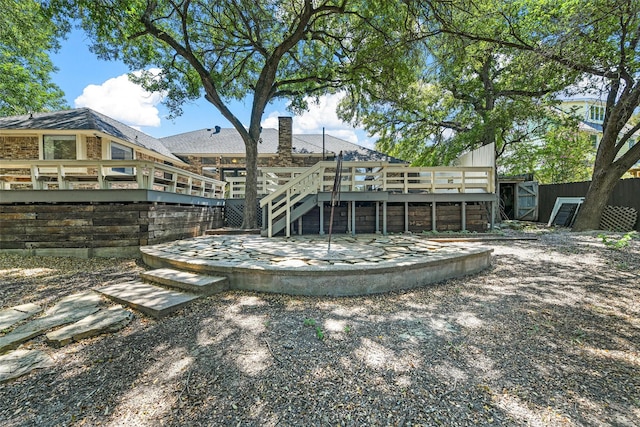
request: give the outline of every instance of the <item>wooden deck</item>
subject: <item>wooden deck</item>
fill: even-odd
[[[487,202],[492,204],[496,202],[494,168],[488,167],[414,167],[383,162],[344,162],[339,173],[339,201],[350,202],[351,231],[355,233],[356,219],[356,203],[361,202],[376,203],[376,216],[380,211],[377,204],[382,205],[381,218],[375,221],[383,227],[375,230],[386,234],[387,203],[406,203],[405,216],[408,216],[408,203],[430,203],[433,229],[436,230],[436,203],[459,203],[461,207],[461,228],[465,229],[465,204],[471,202]],[[263,210],[263,234],[270,237],[283,230],[290,237],[292,224],[315,207],[319,207],[320,233],[324,228],[324,204],[336,198],[332,193],[337,172],[335,162],[320,162],[310,168],[262,168],[257,191],[263,196],[259,204]],[[243,178],[230,180],[229,198],[240,198],[244,196]]]
[[[215,199],[224,199],[225,195],[226,183],[171,166],[149,161],[128,160],[104,160],[100,161],[80,160],[6,161],[0,159],[0,190],[88,190],[92,189],[107,190],[141,189],[159,191]]]

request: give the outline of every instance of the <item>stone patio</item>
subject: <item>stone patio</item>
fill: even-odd
[[[210,235],[141,248],[143,260],[147,265],[157,268],[170,268],[218,276],[228,276],[230,289],[235,289],[303,295],[334,296],[363,295],[417,287],[451,278],[475,273],[490,266],[491,249],[449,243],[445,244],[430,241],[428,235],[389,235],[363,234],[358,236],[345,235],[333,236],[330,251],[328,244],[328,236],[304,236],[267,238],[254,235]]]

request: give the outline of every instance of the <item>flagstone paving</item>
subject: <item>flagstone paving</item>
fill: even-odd
[[[52,365],[53,361],[44,351],[36,350],[16,349],[23,343],[33,338],[46,333],[48,342],[53,345],[62,346],[71,342],[108,332],[114,332],[124,327],[131,321],[133,314],[119,306],[113,306],[101,309],[103,301],[99,294],[93,291],[86,291],[68,296],[62,299],[46,311],[43,316],[35,318],[16,327],[8,333],[0,337],[0,383],[25,375],[35,369],[44,368]],[[0,312],[0,318],[6,330],[41,311],[40,305],[32,304],[26,304],[5,309]]]
[[[418,234],[386,235],[362,234],[357,236],[345,235],[332,236],[330,247],[328,236],[303,236],[267,238],[255,235],[209,235],[140,248],[144,263],[155,268],[174,268],[211,275],[227,276],[230,289],[312,296],[353,296],[409,289],[451,278],[475,273],[489,267],[492,249],[454,244],[442,244],[429,240],[430,236]]]
[[[0,310],[0,331],[4,330],[11,327],[19,322],[28,318],[42,311],[42,308],[38,305],[30,303],[8,308],[9,309]]]
[[[102,334],[102,333],[115,332],[121,329],[129,323],[133,317],[133,314],[119,306],[114,306],[99,311],[76,322],[46,334],[47,341],[56,346],[63,346],[73,341],[77,341]]]
[[[0,356],[0,384],[19,377],[28,373],[34,370],[53,366],[54,362],[52,358],[43,351],[39,350],[17,350]]]
[[[115,301],[132,307],[150,316],[157,318],[163,317],[179,309],[190,302],[200,297],[200,295],[167,289],[138,281],[120,283],[98,288],[97,291]]]
[[[44,316],[35,319],[17,327],[7,334],[0,338],[0,354],[16,348],[22,343],[30,339],[43,334],[48,330],[71,323],[75,322],[85,317],[98,311],[101,300],[100,296],[96,293],[92,291],[85,291],[85,292],[74,294],[64,298],[45,312]]]

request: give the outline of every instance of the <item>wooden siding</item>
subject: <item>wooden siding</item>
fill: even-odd
[[[405,203],[387,203],[387,233],[401,233],[407,230],[412,233],[431,232],[432,228],[430,203],[407,203],[408,210],[405,217]],[[436,203],[436,229],[441,232],[462,230],[462,211],[460,203]],[[356,203],[355,222],[355,234],[376,233],[376,203],[366,202]],[[489,218],[487,209],[480,203],[466,203],[466,227],[467,231],[483,232],[487,230]],[[347,201],[334,208],[334,214],[333,233],[343,234],[348,232],[349,216],[349,209]],[[320,227],[319,207],[316,207],[302,217],[302,228],[303,234],[318,234]],[[331,208],[329,204],[324,204],[324,232],[328,234]],[[380,230],[382,230],[383,204],[378,203],[378,218]],[[298,221],[294,221],[294,228],[297,232]],[[407,218],[409,225],[404,225]]]
[[[539,221],[544,223],[548,222],[552,210],[557,197],[583,197],[586,195],[590,182],[579,182],[577,183],[543,185],[539,186]],[[618,182],[610,196],[608,204],[614,206],[626,206],[635,208],[640,214],[640,178],[635,178],[631,179],[625,179]],[[636,224],[635,229],[640,231],[640,220]]]

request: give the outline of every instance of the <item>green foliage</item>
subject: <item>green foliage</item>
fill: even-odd
[[[589,179],[595,155],[595,150],[588,135],[579,132],[577,121],[571,118],[550,123],[547,131],[540,139],[532,141],[524,141],[511,147],[505,152],[500,164],[502,173],[509,175],[516,175],[533,173],[536,180],[542,184],[548,184],[585,181]]]
[[[0,81],[0,116],[23,114],[35,112],[61,109],[65,107],[64,94],[51,80],[51,76],[56,70],[51,61],[48,52],[58,47],[57,38],[64,33],[66,27],[63,22],[57,21],[37,0],[0,0]]]
[[[132,70],[160,68],[160,75],[143,74],[138,80],[147,90],[166,92],[166,103],[174,115],[180,115],[183,103],[203,96],[235,127],[245,143],[247,158],[246,193],[244,215],[243,228],[256,228],[257,220],[254,207],[257,199],[257,146],[260,136],[262,115],[268,103],[277,98],[289,99],[293,109],[306,109],[305,97],[334,92],[347,83],[359,79],[380,79],[377,63],[393,57],[387,53],[396,43],[393,33],[404,24],[404,5],[393,0],[359,1],[332,0],[295,2],[279,0],[236,1],[232,0],[173,2],[161,2],[149,0],[112,0],[107,2],[90,0],[57,0],[68,13],[78,17],[92,38],[92,50],[102,58],[123,60]],[[248,127],[238,119],[238,113],[230,110],[230,101],[247,99],[252,107]]]
[[[600,238],[605,246],[610,249],[617,250],[622,250],[627,248],[630,244],[631,240],[635,239],[638,235],[637,231],[630,231],[618,239],[612,238],[602,233],[598,234],[598,238]]]
[[[325,336],[323,331],[320,326],[317,326],[315,319],[309,318],[308,318],[303,321],[303,325],[309,327],[314,327],[317,339],[319,340],[323,340]]]
[[[568,76],[575,75],[582,77],[580,88],[574,87],[573,93],[585,93],[588,88],[605,100],[606,109],[603,126],[603,133],[595,158],[592,181],[573,229],[577,231],[597,228],[609,194],[621,176],[640,159],[640,144],[623,153],[624,146],[640,128],[631,118],[640,104],[640,2],[632,0],[522,0],[505,2],[497,1],[453,0],[449,2],[421,0],[419,9],[430,24],[430,31],[440,31],[473,42],[489,43],[502,48],[515,49],[544,64],[554,64],[564,70]]]
[[[437,165],[448,164],[463,152],[495,142],[497,157],[510,145],[539,136],[545,129],[539,124],[544,122],[549,112],[547,106],[554,102],[547,95],[564,87],[575,78],[575,73],[566,73],[557,65],[512,48],[482,41],[472,41],[462,36],[438,32],[431,16],[417,17],[423,37],[415,43],[411,55],[403,57],[410,65],[409,72],[393,73],[394,79],[378,84],[372,81],[352,89],[340,112],[341,116],[361,123],[369,133],[379,136],[377,148],[418,165]],[[478,25],[463,13],[447,8],[447,16],[459,23],[464,22],[466,28]],[[494,17],[492,27],[499,28],[499,17]]]

